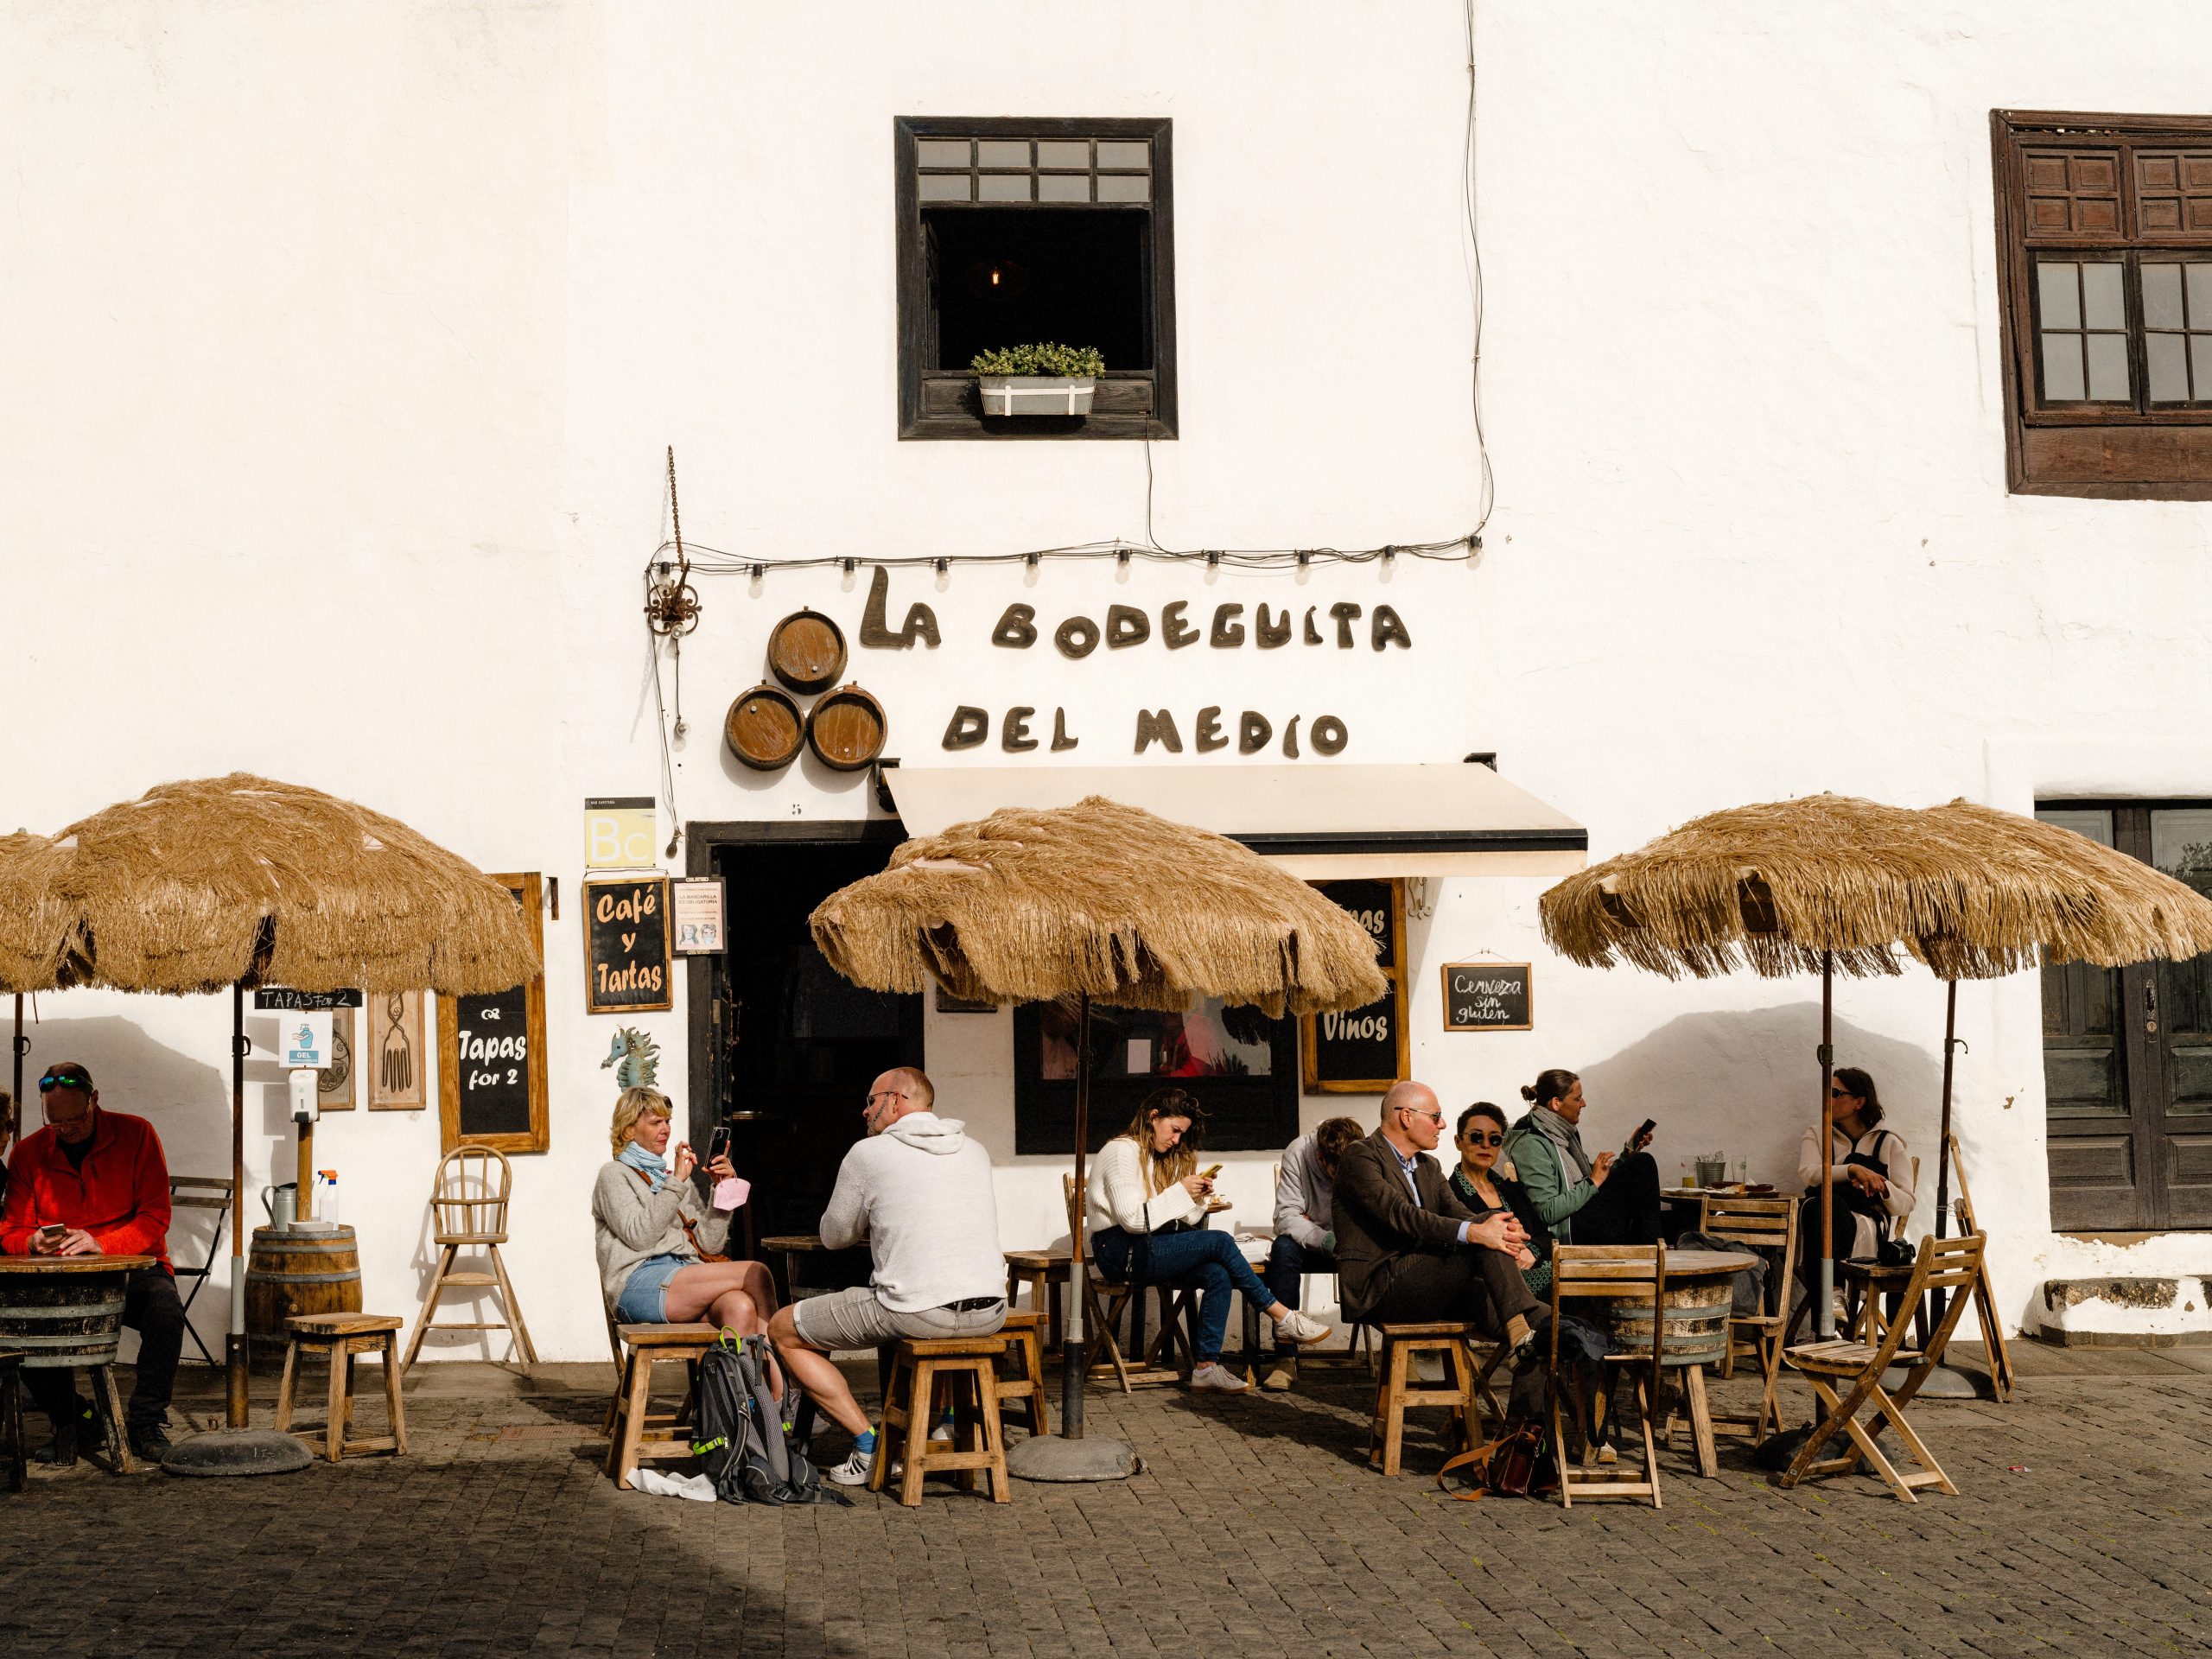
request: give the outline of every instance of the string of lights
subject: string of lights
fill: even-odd
[[[648,579],[683,556],[690,574],[744,574],[762,581],[770,572],[836,568],[850,572],[861,567],[931,568],[943,573],[956,565],[982,566],[1039,565],[1046,561],[1103,561],[1186,563],[1248,569],[1287,569],[1321,564],[1371,564],[1401,557],[1443,562],[1466,562],[1477,556],[1483,547],[1478,532],[1469,532],[1446,540],[1383,545],[1362,549],[1312,548],[1170,550],[1118,539],[1014,551],[856,556],[830,554],[773,558],[713,548],[692,540],[663,540],[646,563]]]

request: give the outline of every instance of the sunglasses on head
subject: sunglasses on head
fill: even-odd
[[[50,1092],[58,1088],[77,1090],[84,1090],[89,1089],[89,1079],[82,1073],[65,1070],[46,1074],[40,1078],[37,1086],[41,1094]]]
[[[1506,1135],[1502,1131],[1487,1132],[1470,1129],[1461,1138],[1467,1144],[1479,1146],[1502,1146]]]

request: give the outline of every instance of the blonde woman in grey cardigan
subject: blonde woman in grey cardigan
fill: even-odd
[[[632,1088],[618,1098],[609,1135],[615,1158],[600,1172],[592,1198],[603,1298],[619,1323],[680,1323],[704,1319],[742,1336],[764,1332],[776,1306],[772,1279],[766,1266],[757,1262],[704,1261],[704,1252],[720,1253],[728,1240],[732,1213],[714,1211],[702,1202],[690,1179],[698,1162],[688,1144],[677,1143],[671,1160],[671,1108],[668,1097],[647,1088]],[[726,1154],[705,1166],[706,1173],[719,1181],[735,1178]]]

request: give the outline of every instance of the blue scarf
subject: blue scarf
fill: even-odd
[[[646,1178],[652,1191],[657,1193],[665,1184],[669,1178],[667,1168],[661,1158],[645,1149],[637,1142],[632,1141],[625,1146],[616,1160],[638,1171]]]

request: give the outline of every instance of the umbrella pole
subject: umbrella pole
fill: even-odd
[[[1064,1325],[1062,1388],[1063,1439],[1079,1441],[1084,1434],[1084,1411],[1088,1344],[1084,1325],[1087,1278],[1083,1219],[1085,1190],[1090,1065],[1090,1004],[1086,992],[1079,994],[1074,1182],[1077,1204],[1072,1212],[1078,1224],[1071,1229],[1068,1311]]]
[[[1831,1091],[1833,1071],[1832,1015],[1833,996],[1833,951],[1822,950],[1821,1038],[1818,1052],[1821,1071],[1821,1127],[1819,1167],[1821,1172],[1819,1263],[1817,1278],[1816,1331],[1822,1339],[1834,1337],[1834,1265],[1832,1255],[1834,1195],[1832,1161],[1834,1119]]]
[[[1942,1071],[1940,1137],[1937,1149],[1938,1163],[1937,1208],[1935,1221],[1936,1236],[1940,1239],[1948,1236],[1949,1153],[1951,1132],[1955,1036],[1956,981],[1948,981],[1947,985],[1946,1014]],[[1937,1303],[1940,1319],[1941,1297]]]
[[[0,1152],[12,1147],[22,1121],[24,1059],[29,1046],[23,1031],[25,997],[21,992],[14,995],[14,1032],[12,1044],[12,1090],[6,1122],[0,1126]]]
[[[245,1224],[244,1150],[244,1071],[249,1045],[243,1031],[244,994],[242,985],[233,985],[232,1171],[232,1192],[231,1228],[232,1250],[230,1260],[230,1320],[226,1343],[227,1427],[244,1429],[249,1421],[248,1355],[245,1322]]]

